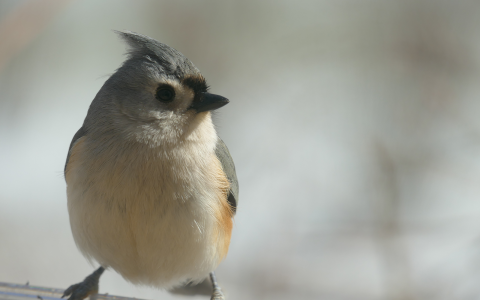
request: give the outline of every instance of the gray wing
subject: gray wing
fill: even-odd
[[[86,135],[87,132],[86,131],[82,126],[76,133],[73,138],[70,144],[67,156],[66,162],[64,168],[64,175],[65,177],[66,168],[70,157],[70,153],[73,146],[78,139]]]
[[[217,157],[220,161],[224,172],[225,172],[230,183],[230,189],[228,197],[228,201],[232,207],[235,214],[239,199],[238,195],[239,191],[239,187],[233,160],[225,143],[219,138],[217,143],[215,152]]]

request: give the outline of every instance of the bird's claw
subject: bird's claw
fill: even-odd
[[[220,288],[215,288],[212,294],[211,300],[224,300],[226,299],[223,293]]]
[[[104,271],[104,267],[100,267],[94,272],[90,275],[85,278],[82,282],[72,285],[65,290],[61,298],[68,297],[68,300],[82,300],[90,296],[98,293],[99,287],[99,279],[101,275]]]
[[[87,282],[83,281],[83,282],[72,285],[65,290],[63,295],[60,297],[63,298],[68,297],[68,300],[82,300],[86,298],[92,294],[94,294],[98,292],[98,287],[96,290],[93,286],[92,287],[90,282]]]

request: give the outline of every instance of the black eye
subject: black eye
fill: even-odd
[[[169,86],[160,86],[157,90],[156,94],[156,98],[161,101],[164,102],[170,102],[174,100],[175,94],[174,89]]]

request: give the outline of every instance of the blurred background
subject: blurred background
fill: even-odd
[[[0,13],[0,281],[63,288],[80,281],[93,270],[76,248],[69,227],[63,169],[70,140],[82,123],[92,99],[108,77],[123,62],[125,46],[111,30],[130,30],[147,35],[174,47],[191,59],[207,78],[213,92],[228,97],[232,102],[217,113],[214,120],[236,163],[240,186],[240,201],[229,254],[216,274],[229,299],[479,299],[480,291],[480,3],[476,1],[424,1],[416,0],[380,1],[335,0],[325,1],[131,1],[1,0]],[[148,299],[208,299],[170,295],[164,291],[134,286],[112,271],[103,274],[99,292]]]

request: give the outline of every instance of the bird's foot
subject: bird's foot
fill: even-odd
[[[68,297],[68,300],[82,300],[90,296],[98,293],[99,287],[99,279],[105,269],[101,267],[85,278],[82,282],[72,285],[65,290],[61,298]]]
[[[226,299],[221,289],[216,280],[216,277],[214,272],[211,272],[210,274],[210,278],[212,283],[213,291],[212,295],[211,300],[224,300]]]
[[[224,300],[226,299],[223,293],[220,288],[216,288],[216,290],[215,288],[212,294],[211,300]]]

